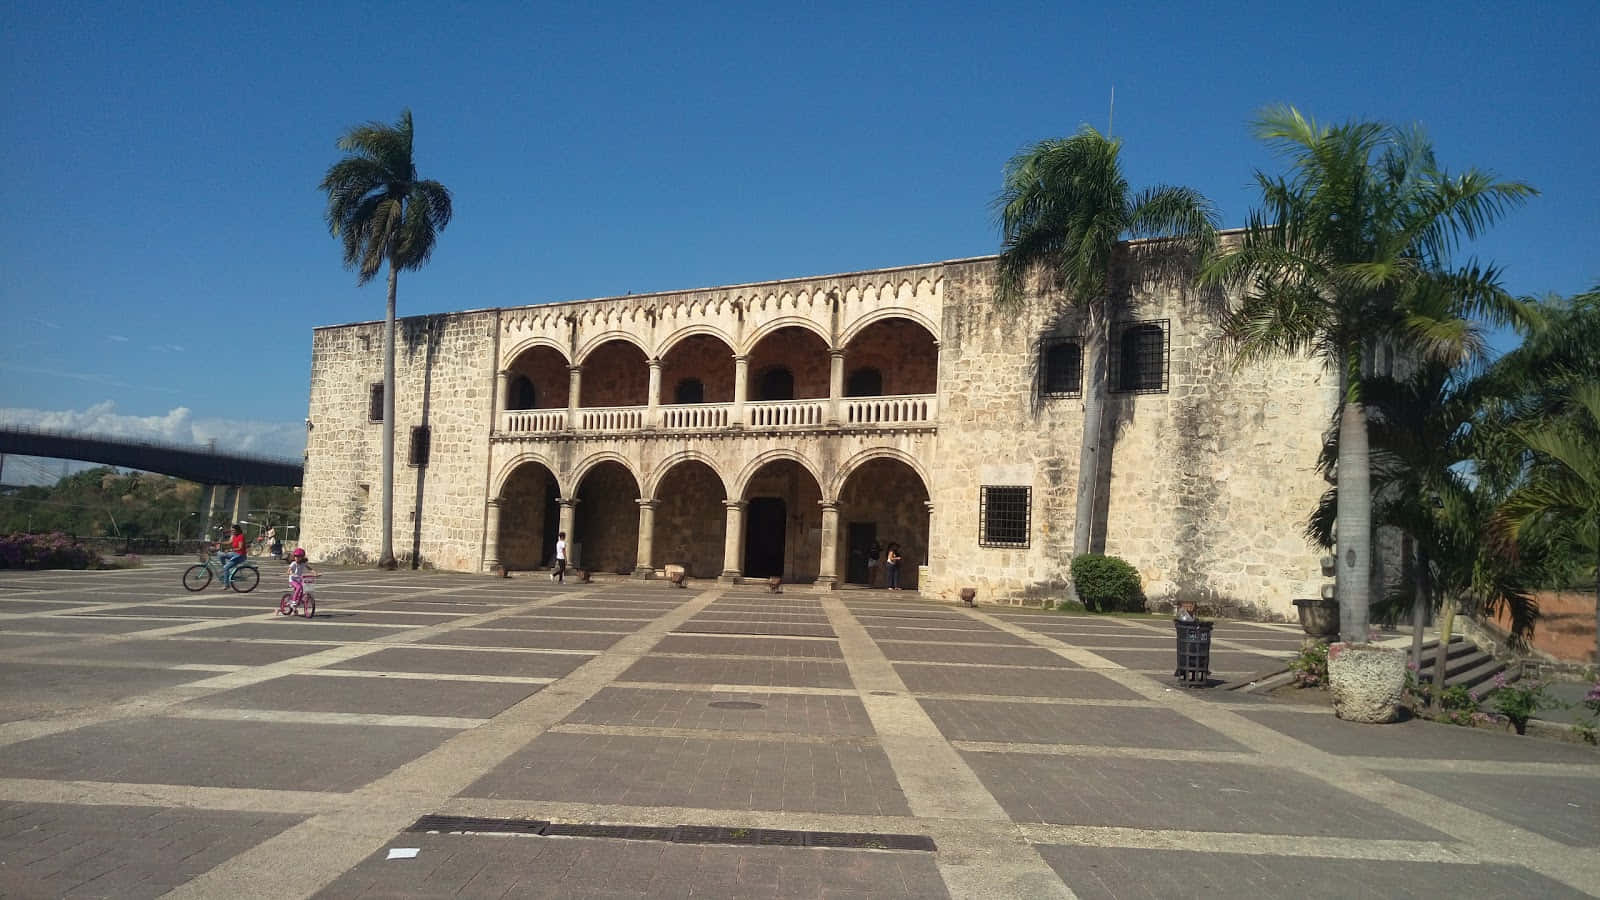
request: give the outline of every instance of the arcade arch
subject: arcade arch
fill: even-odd
[[[933,334],[921,324],[909,318],[885,317],[872,322],[857,331],[845,346],[845,374],[848,396],[881,396],[933,394],[937,389],[938,347]]]
[[[649,370],[644,352],[635,344],[627,340],[613,339],[601,344],[586,355],[583,362],[579,395],[579,406],[587,408],[641,406],[648,404]]]
[[[528,570],[545,566],[553,559],[559,516],[559,488],[557,478],[549,468],[540,462],[528,461],[520,464],[507,475],[500,488],[498,530],[496,542],[498,562],[508,569]]]
[[[708,334],[693,334],[674,343],[661,358],[661,395],[657,402],[663,404],[714,403],[731,403],[734,398],[735,367],[732,348],[718,337]]]
[[[653,559],[639,562],[653,569],[670,564],[682,565],[690,577],[715,578],[723,571],[724,563],[726,523],[725,505],[726,493],[721,477],[703,461],[688,458],[672,466],[655,482],[654,493],[656,506],[651,546]]]
[[[741,498],[744,502],[741,573],[750,577],[782,576],[786,581],[814,581],[820,572],[822,533],[821,486],[812,472],[795,459],[778,458],[761,465],[745,481]]]
[[[592,571],[631,574],[635,571],[638,552],[640,487],[632,472],[619,461],[605,460],[586,468],[577,485],[573,533],[569,537],[569,558],[575,566]]]
[[[880,547],[879,560],[884,560],[889,543],[898,543],[904,559],[900,566],[900,587],[909,590],[917,589],[917,566],[928,561],[929,529],[928,491],[924,480],[912,466],[903,460],[881,455],[867,460],[848,473],[839,492],[839,537],[835,570],[844,582],[881,587],[887,586],[882,568],[874,572],[868,565],[870,547],[876,542]]]
[[[827,342],[814,331],[800,326],[785,326],[767,334],[753,346],[749,354],[748,369],[749,373],[748,396],[754,400],[814,399],[829,397],[829,355]],[[781,396],[767,396],[776,392]]]
[[[507,368],[506,396],[502,398],[503,408],[509,410],[565,408],[568,402],[569,369],[565,356],[549,346],[535,345],[520,352]]]

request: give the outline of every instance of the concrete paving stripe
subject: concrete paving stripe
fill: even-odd
[[[1018,827],[1029,842],[1041,844],[1071,845],[1135,849],[1183,851],[1304,858],[1324,858],[1384,861],[1460,863],[1471,864],[1484,862],[1482,856],[1469,845],[1451,842],[1348,838],[1253,833],[1156,830],[1119,827],[1023,824]]]
[[[1280,713],[1288,715],[1310,715],[1333,716],[1333,709],[1328,706],[1317,706],[1309,704],[1287,703],[1272,704],[1260,702],[1232,702],[1211,700],[1212,705],[1225,709],[1256,713]]]
[[[598,656],[605,651],[561,648],[522,648],[444,644],[423,644],[414,643],[406,645],[408,649],[451,652],[457,651],[500,653],[547,654],[561,655]]]
[[[433,681],[449,681],[538,685],[550,684],[558,679],[547,677],[486,675],[380,670],[317,668],[297,674],[333,678],[376,678]]]
[[[1416,773],[1424,771],[1494,776],[1504,775],[1600,778],[1600,756],[1592,763],[1520,762],[1495,760],[1430,758],[1423,760],[1405,757],[1349,756],[1343,758],[1352,764],[1371,770]]]
[[[480,727],[491,720],[480,718],[302,711],[223,707],[186,706],[163,712],[162,717],[200,720],[265,722],[291,724],[346,725],[431,728],[454,730],[464,730]]]
[[[502,818],[535,817],[552,821],[663,826],[682,824],[713,824],[730,827],[881,833],[926,832],[927,821],[909,817],[856,815],[831,813],[640,806],[512,799],[454,797],[445,801],[435,812],[440,814]],[[949,825],[962,828],[985,827],[977,823],[963,822]],[[1007,837],[1015,840],[1018,836],[1012,831]]]
[[[1465,843],[1484,858],[1514,860],[1532,870],[1588,894],[1600,881],[1600,855],[1591,848],[1575,848],[1402,783],[1214,704],[1191,702],[1152,679],[1127,670],[1104,673],[1127,688],[1166,705],[1199,724],[1257,752],[1300,761],[1299,772]],[[998,618],[969,609],[966,614],[1007,627]]]
[[[1137,709],[1159,708],[1163,705],[1149,700],[1034,696],[1023,696],[945,692],[908,692],[918,699],[987,702],[1010,704],[1029,704],[1049,706],[1086,706]]]
[[[678,635],[691,635],[699,637],[722,638],[732,640],[745,640],[753,638],[758,638],[764,640],[781,640],[805,642],[836,642],[836,637],[752,633],[704,632],[690,630],[677,630],[672,633]]]
[[[680,683],[637,681],[619,681],[613,683],[613,687],[674,692],[691,691],[749,694],[819,695],[824,696],[857,696],[858,691],[846,688],[791,686],[784,685]],[[660,655],[652,653],[652,659]]]
[[[1255,753],[1166,749],[1143,746],[1124,746],[999,742],[954,740],[950,743],[957,749],[966,752],[1081,757],[1120,758],[1129,757],[1143,760],[1204,763],[1234,763],[1267,767],[1278,767],[1284,764],[1271,762],[1267,757]]]
[[[174,898],[207,898],[226,895],[238,900],[254,897],[309,896],[380,848],[419,816],[436,812],[446,802],[546,730],[560,722],[649,653],[656,643],[720,596],[719,588],[687,596],[683,604],[640,630],[621,639],[609,651],[586,662],[549,689],[537,692],[502,712],[484,726],[459,733],[431,751],[352,793],[350,806],[326,812],[278,834],[187,882],[166,896]],[[286,858],[296,861],[294,867],[284,867]]]
[[[803,661],[808,664],[827,665],[843,665],[843,660],[838,658],[818,657],[800,657],[765,655],[671,652],[657,651],[650,654],[652,659],[717,660],[744,662],[763,660]]]
[[[621,630],[565,629],[554,630],[550,629],[508,627],[489,624],[471,625],[472,630],[499,633],[519,634],[524,633],[553,634],[626,634],[630,632]]]
[[[294,791],[111,782],[0,778],[0,801],[20,803],[42,803],[90,806],[120,806],[313,815],[342,807],[349,802],[346,794],[330,792]]]
[[[51,657],[29,660],[28,665],[57,666],[115,669],[130,669],[221,673],[237,671],[248,666],[213,664],[175,663],[156,661],[126,660],[116,660],[99,657]]]
[[[956,749],[950,745],[926,711],[911,696],[889,659],[868,632],[838,598],[826,597],[822,603],[836,634],[853,682],[909,806],[918,817],[1010,824],[1008,815]],[[1071,898],[1075,896],[1035,851],[1012,841],[997,841],[980,857],[941,853],[937,864],[952,896],[1015,896]]]
[[[859,736],[835,736],[788,732],[730,731],[703,729],[568,723],[552,726],[546,732],[555,733],[676,739],[779,743],[878,748],[879,742],[875,737]]]
[[[972,648],[1007,649],[1019,649],[1022,645],[1012,643],[958,642],[903,638],[882,636],[876,639],[884,643],[898,645],[909,645]]]
[[[957,668],[1001,669],[1016,670],[1024,670],[1051,673],[1062,672],[1064,667],[1057,666],[1039,666],[999,663],[1000,662],[964,662],[940,660],[894,660],[895,665],[922,666],[935,666]],[[1069,672],[1076,669],[1064,669]]]
[[[1157,626],[1148,621],[1128,619],[1117,620],[1127,626],[1141,631],[1158,633],[1170,640],[1176,641],[1174,630],[1169,623],[1167,627]],[[1261,652],[1261,648],[1214,633],[1212,637],[1212,646],[1235,650],[1243,650],[1247,652]],[[1296,654],[1298,649],[1285,655],[1292,656]]]

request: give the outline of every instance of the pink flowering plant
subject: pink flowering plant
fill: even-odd
[[[1535,679],[1527,679],[1509,683],[1503,671],[1495,676],[1492,691],[1488,696],[1491,706],[1510,721],[1518,734],[1525,734],[1527,722],[1541,710],[1558,706],[1561,702],[1548,694],[1548,683]]]
[[[0,538],[0,569],[81,569],[98,567],[100,560],[96,553],[65,534],[57,532],[46,534],[14,533]]]

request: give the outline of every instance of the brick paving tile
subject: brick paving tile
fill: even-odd
[[[326,650],[325,645],[257,642],[240,640],[183,637],[185,638],[149,639],[120,641],[95,648],[95,656],[109,660],[144,661],[174,664],[238,665],[250,666],[263,665]]]
[[[331,615],[336,611],[329,608],[319,596],[318,601],[318,618],[311,620],[300,618],[277,618],[259,623],[230,625],[207,630],[205,636],[217,638],[257,638],[299,640],[330,640],[344,642],[358,642],[397,635],[406,630],[401,628],[361,625],[331,625],[337,620]]]
[[[1313,778],[1282,770],[1223,763],[1186,763],[1120,758],[1058,757],[1037,755],[962,751],[962,755],[1015,821],[1198,831],[1334,836],[1376,839],[1448,840],[1444,835]]]
[[[626,635],[619,633],[562,632],[513,629],[498,629],[491,626],[482,628],[464,628],[433,636],[417,643],[436,645],[453,645],[531,649],[605,650]]]
[[[505,676],[561,678],[592,659],[590,655],[581,654],[433,649],[414,647],[398,647],[383,650],[330,666],[329,669]]]
[[[1246,747],[1169,709],[1035,704],[998,701],[920,699],[920,703],[947,739],[971,741],[1139,746],[1179,749],[1246,751]]]
[[[1395,780],[1571,846],[1600,848],[1600,778],[1514,775],[1477,775],[1426,772],[1426,762],[1418,760],[1417,769],[1402,771],[1384,771],[1385,775]]]
[[[264,613],[261,609],[235,606],[171,604],[167,605],[145,605],[120,608],[115,611],[115,615],[138,616],[156,618],[189,618],[196,619],[219,618],[241,618]],[[80,614],[85,617],[96,614]]]
[[[424,898],[535,896],[587,898],[771,897],[816,898],[947,898],[933,858],[926,854],[880,853],[805,848],[709,846],[599,839],[524,838],[502,839],[471,835],[401,835],[392,844],[418,847],[416,860],[386,861],[386,849],[373,855],[315,896],[324,900],[402,896]]]
[[[350,791],[433,749],[456,732],[444,729],[148,718],[110,722],[0,747],[0,771],[10,777],[60,779],[291,790]]]
[[[1240,711],[1246,718],[1336,755],[1377,755],[1407,757],[1419,760],[1436,759],[1499,760],[1511,762],[1562,762],[1594,765],[1594,776],[1600,779],[1600,752],[1592,747],[1413,719],[1382,726],[1363,726],[1341,721],[1330,715],[1310,715],[1285,712],[1278,708]]]
[[[86,807],[54,804],[0,803],[0,897],[89,897],[122,898],[156,897],[299,821],[299,816],[117,806]]]
[[[724,809],[775,810],[871,815],[907,815],[907,804],[885,755],[877,748],[843,744],[790,743],[771,741],[731,741],[603,735],[545,733],[462,792],[461,796],[525,800],[533,810],[539,800]]]
[[[639,620],[622,620],[611,618],[597,619],[593,618],[585,619],[536,615],[522,615],[520,616],[508,616],[496,619],[486,627],[523,629],[549,631],[609,632],[626,634],[635,631],[643,624]]]
[[[800,734],[863,736],[874,733],[861,700],[847,696],[741,693],[737,696],[709,691],[676,691],[607,687],[582,705],[564,721],[571,723],[731,731],[785,732]],[[719,708],[710,704],[728,701],[763,704],[761,709]]]
[[[539,690],[539,685],[453,681],[432,681],[424,679],[290,675],[205,697],[198,705],[210,708],[250,709],[430,716],[491,717]]]
[[[645,657],[619,676],[619,680],[697,684],[740,684],[843,688],[851,687],[849,672],[842,661],[824,661],[804,659],[705,659],[701,660],[664,657]]]
[[[774,638],[669,634],[654,647],[656,653],[670,653],[740,655],[761,657],[842,659],[842,652],[836,642],[812,640],[786,640]]]
[[[17,662],[0,664],[0,721],[15,721],[111,703],[142,693],[209,677],[208,673],[153,669],[106,668],[89,666],[40,665]]]
[[[7,620],[0,620],[0,631],[21,632],[36,632],[72,634],[116,634],[171,627],[176,621],[165,621],[147,618],[139,619],[121,619],[102,616],[89,616],[83,615],[71,616],[59,615]]]
[[[1115,699],[1140,699],[1138,694],[1099,674],[1079,669],[1055,668],[1034,669],[955,666],[900,662],[894,668],[911,691],[921,693],[956,693],[1016,696]]]
[[[1047,666],[1074,668],[1075,664],[1047,649],[1034,647],[984,646],[921,643],[878,640],[878,645],[887,658],[894,661],[956,662],[1001,665]]]
[[[696,618],[690,620],[675,630],[676,633],[772,635],[831,638],[836,636],[831,626],[824,624],[796,624],[776,622],[709,620]]]
[[[1282,669],[1286,657],[1226,650],[1219,650],[1214,647],[1210,656],[1210,665],[1213,672],[1232,673],[1252,673]],[[1175,644],[1169,647],[1131,650],[1127,649],[1094,650],[1096,654],[1128,668],[1140,671],[1162,671],[1170,668],[1175,661]]]
[[[1021,646],[1031,646],[1023,639],[984,625],[964,630],[869,626],[865,629],[875,641],[928,641],[944,643],[979,644],[999,644]]]
[[[1270,900],[1287,897],[1338,900],[1353,898],[1430,900],[1439,897],[1508,898],[1565,898],[1586,896],[1529,870],[1515,866],[1285,857],[1093,847],[1039,846],[1040,854],[1081,900],[1110,900],[1218,897]]]

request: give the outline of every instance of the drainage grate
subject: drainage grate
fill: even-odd
[[[832,832],[688,825],[666,826],[623,825],[590,823],[551,823],[545,820],[503,819],[441,815],[428,815],[420,818],[406,830],[410,832],[542,835],[556,837],[625,839],[700,844],[803,847],[936,852],[938,847],[931,838],[923,835]]]
[[[737,709],[741,710],[758,709],[764,708],[764,704],[751,701],[729,700],[712,701],[708,704],[710,707],[722,709]]]

